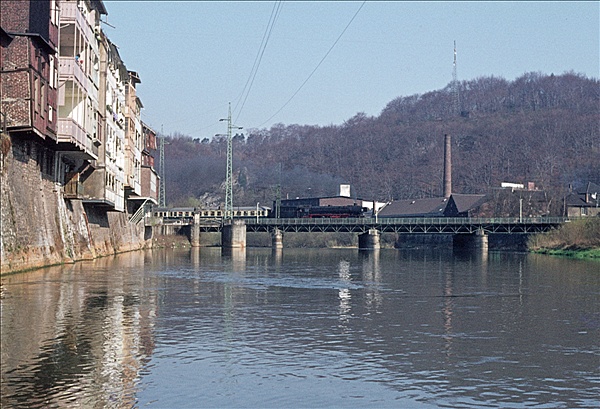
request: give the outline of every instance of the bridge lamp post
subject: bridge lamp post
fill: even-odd
[[[523,200],[521,197],[519,200],[519,206],[520,204],[519,211],[519,222],[522,223],[522,204]]]
[[[261,203],[257,202],[256,207],[256,221],[258,225],[259,219],[259,204]]]

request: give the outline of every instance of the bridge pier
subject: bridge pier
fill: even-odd
[[[243,220],[234,220],[230,223],[222,225],[221,239],[222,247],[230,249],[237,248],[246,249],[246,226]]]
[[[359,235],[359,249],[364,250],[375,250],[380,249],[380,232],[376,229],[370,229],[364,233]]]
[[[482,229],[478,229],[474,234],[458,234],[454,235],[453,240],[453,247],[456,249],[466,249],[477,250],[483,252],[488,252],[488,236]]]
[[[283,247],[283,232],[276,227],[271,231],[272,244],[272,248],[275,249],[282,249]]]
[[[190,241],[191,247],[200,247],[200,225],[195,223],[190,226],[190,235],[189,239]]]

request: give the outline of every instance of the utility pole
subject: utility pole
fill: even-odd
[[[275,212],[275,216],[278,220],[280,218],[281,198],[281,190],[282,168],[282,164],[281,161],[278,165],[278,184],[276,187],[276,199]]]
[[[159,146],[159,154],[160,158],[159,175],[160,179],[159,192],[159,207],[166,207],[166,197],[165,190],[166,192],[165,184],[166,186],[165,172],[165,168],[164,147],[165,143],[164,138],[163,127],[161,124],[161,132]]]
[[[233,194],[233,187],[232,164],[232,129],[244,129],[241,127],[237,127],[232,124],[231,103],[229,103],[228,117],[225,119],[220,119],[220,121],[227,121],[228,125],[227,132],[227,160],[225,198],[224,220],[233,220],[233,202],[232,198]]]

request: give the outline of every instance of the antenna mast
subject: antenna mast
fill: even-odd
[[[453,105],[454,113],[457,117],[461,114],[460,107],[459,88],[458,86],[457,73],[457,58],[456,41],[454,41],[454,51],[453,74],[452,84],[453,100]]]
[[[166,200],[165,187],[166,181],[165,176],[165,172],[164,143],[165,145],[164,138],[163,127],[161,124],[161,132],[159,146],[159,153],[160,157],[159,172],[160,181],[159,188],[159,207],[166,207]]]

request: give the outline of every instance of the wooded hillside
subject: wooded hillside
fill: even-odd
[[[268,129],[255,129],[234,138],[234,205],[270,205],[275,197],[275,186],[281,184],[282,197],[336,195],[340,183],[352,184],[352,196],[382,201],[442,195],[444,133],[452,136],[453,191],[459,193],[491,193],[503,182],[523,183],[532,182],[543,192],[547,214],[561,214],[563,197],[570,185],[577,187],[589,181],[600,182],[600,82],[571,72],[559,76],[528,73],[512,81],[494,77],[484,77],[459,83],[460,114],[455,113],[451,86],[424,94],[399,97],[392,101],[375,118],[359,113],[341,125],[321,126],[279,124]],[[223,201],[226,160],[226,142],[224,138],[202,139],[193,136],[168,135],[165,151],[167,205],[213,206]],[[496,203],[487,208],[489,212],[509,214],[511,210]]]

